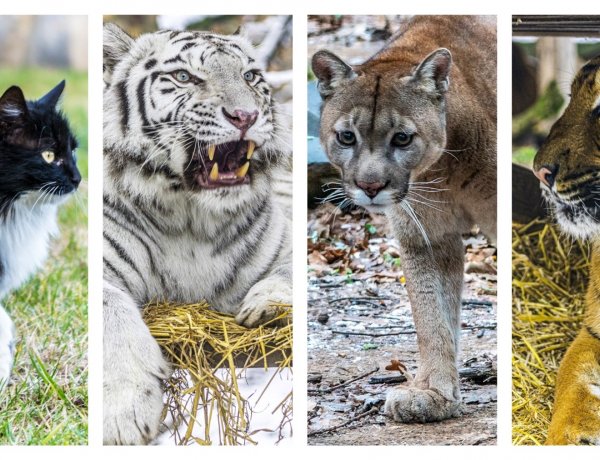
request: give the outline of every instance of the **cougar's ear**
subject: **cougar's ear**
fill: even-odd
[[[10,86],[0,98],[0,120],[15,121],[24,121],[28,116],[28,111],[27,104],[22,91],[18,86]]]
[[[449,74],[452,61],[452,57],[450,51],[444,48],[440,48],[427,56],[418,66],[414,73],[413,79],[426,89],[441,95],[447,91],[449,86]]]
[[[317,52],[312,59],[312,69],[318,80],[318,87],[320,95],[324,99],[332,94],[336,91],[338,85],[343,81],[355,78],[356,74],[352,68],[336,55],[328,51],[323,50]]]
[[[123,56],[129,52],[134,43],[134,39],[118,26],[113,23],[108,23],[104,25],[103,34],[103,64],[104,80],[106,84],[110,83],[115,66],[121,60]]]

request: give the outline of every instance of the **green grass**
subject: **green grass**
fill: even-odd
[[[13,84],[20,85],[27,99],[38,99],[63,79],[68,80],[61,104],[80,143],[78,151],[78,164],[84,179],[76,196],[61,208],[59,216],[60,234],[52,243],[51,254],[44,268],[27,283],[2,301],[17,326],[19,339],[11,384],[0,396],[0,444],[37,445],[87,445],[87,413],[88,409],[87,382],[88,375],[87,350],[88,271],[87,264],[87,73],[66,70],[34,69],[10,70],[3,69],[0,73],[0,93]]]

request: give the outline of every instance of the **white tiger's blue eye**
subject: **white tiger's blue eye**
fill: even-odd
[[[180,82],[184,82],[182,83],[188,82],[191,80],[191,76],[188,72],[183,70],[180,70],[175,73],[175,78]]]
[[[243,77],[246,81],[251,82],[256,78],[256,74],[252,71],[247,71],[249,72],[244,73]]]

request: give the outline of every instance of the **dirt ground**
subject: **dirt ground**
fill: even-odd
[[[384,218],[372,218],[361,210],[334,216],[333,207],[322,207],[316,211],[309,211],[308,242],[308,444],[313,445],[358,445],[381,444],[430,445],[496,445],[496,295],[495,250],[479,235],[465,237],[465,283],[463,299],[461,346],[459,361],[463,402],[463,416],[438,423],[405,425],[394,422],[383,414],[384,395],[402,379],[401,372],[384,370],[393,359],[401,361],[413,376],[417,368],[418,352],[405,281],[397,251],[397,243],[390,237]]]

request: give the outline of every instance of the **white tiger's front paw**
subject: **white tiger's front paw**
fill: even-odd
[[[3,308],[0,305],[0,390],[8,383],[13,365],[16,337],[15,329],[11,320]]]
[[[248,293],[242,302],[240,310],[235,319],[237,323],[249,328],[256,327],[272,320],[281,314],[283,307],[277,305],[292,305],[292,287],[290,282],[277,278],[270,279],[268,278],[256,284]]]
[[[134,445],[147,444],[154,440],[158,434],[164,405],[163,400],[162,380],[168,378],[170,374],[168,366],[156,344],[159,356],[146,357],[145,361],[134,360],[126,362],[123,356],[116,356],[112,364],[119,363],[113,368],[114,372],[109,371],[110,367],[105,366],[104,393],[104,427],[103,438],[104,444],[113,445]]]

